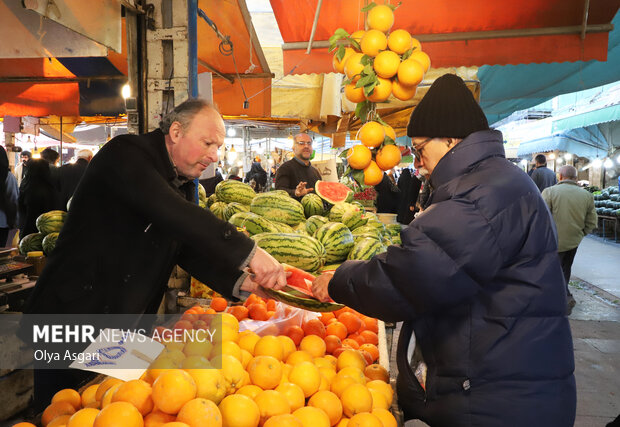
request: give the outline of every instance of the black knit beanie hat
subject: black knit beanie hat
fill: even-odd
[[[488,122],[482,110],[461,78],[453,74],[446,74],[435,80],[424,97],[412,112],[407,128],[408,137],[457,138],[464,138],[475,132],[489,129]]]

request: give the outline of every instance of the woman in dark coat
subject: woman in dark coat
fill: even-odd
[[[0,146],[0,247],[7,246],[7,240],[10,230],[16,228],[18,191],[17,181],[14,175],[9,172],[9,164],[7,154],[4,148]]]
[[[404,168],[398,180],[398,186],[401,196],[399,202],[397,214],[397,221],[402,224],[408,224],[413,220],[417,201],[422,183],[416,176],[412,174],[409,168]]]
[[[18,205],[19,215],[19,222],[20,238],[29,234],[38,232],[36,225],[36,219],[43,213],[54,210],[56,199],[56,191],[53,182],[48,162],[41,159],[32,159],[27,162],[28,172],[21,185]]]
[[[394,183],[390,177],[384,171],[382,181],[374,187],[377,193],[376,204],[377,213],[397,213],[401,194],[398,187]]]

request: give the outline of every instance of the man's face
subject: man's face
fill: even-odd
[[[313,151],[312,144],[312,140],[310,136],[306,134],[300,134],[295,137],[295,141],[293,147],[293,149],[295,156],[304,161],[309,161]]]
[[[431,175],[434,169],[441,159],[449,150],[450,145],[449,144],[450,140],[445,138],[412,137],[412,147],[417,150],[418,155],[414,157],[414,167],[419,170],[421,174],[427,178]]]
[[[172,142],[170,153],[180,175],[191,179],[198,178],[201,174],[210,164],[218,161],[218,149],[224,144],[225,130],[224,123],[220,115],[213,109],[205,108],[195,116],[185,131],[178,122],[174,122],[170,128],[169,136]]]
[[[27,163],[28,160],[30,160],[30,157],[26,155],[21,155],[21,160],[23,164]]]

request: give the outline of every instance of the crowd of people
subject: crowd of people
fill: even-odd
[[[56,209],[67,210],[67,204],[74,192],[88,164],[93,156],[92,151],[86,149],[78,150],[76,154],[77,160],[73,163],[68,163],[57,167],[59,153],[49,147],[41,151],[40,159],[35,159],[29,151],[23,151],[13,173],[9,169],[8,157],[5,149],[0,147],[0,211],[0,245],[4,247],[11,244],[9,238],[11,230],[18,230],[21,237],[37,232],[36,219],[43,213]]]

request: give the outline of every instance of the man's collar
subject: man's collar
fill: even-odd
[[[295,160],[302,165],[308,167],[310,166],[310,162],[308,160],[308,164],[307,164],[302,160],[297,157],[296,155],[293,159]]]

